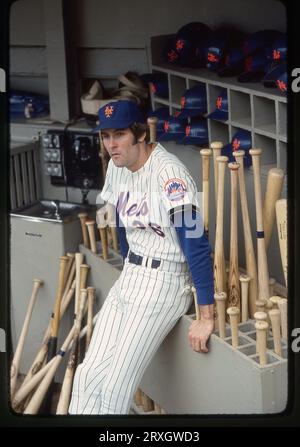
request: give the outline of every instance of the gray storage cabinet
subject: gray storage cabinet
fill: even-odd
[[[191,323],[195,317],[192,306],[189,314],[184,315],[165,339],[147,368],[140,383],[140,388],[169,414],[254,414],[279,413],[285,409],[287,402],[287,347],[282,339],[283,354],[282,358],[274,353],[272,335],[268,337],[267,365],[260,367],[256,351],[256,345],[254,324],[252,320],[239,324],[239,346],[235,350],[231,345],[230,327],[227,327],[225,339],[221,339],[216,331],[210,338],[210,352],[206,354],[200,354],[193,351],[188,344],[188,331]],[[109,259],[105,262],[101,257],[101,244],[98,242],[98,255],[81,245],[80,250],[85,256],[85,262],[91,266],[91,275],[88,281],[95,287],[98,299],[95,308],[95,313],[100,309],[110,288],[119,276],[122,269],[122,256],[109,249]]]

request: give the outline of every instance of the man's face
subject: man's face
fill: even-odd
[[[140,154],[140,149],[138,144],[134,144],[135,142],[135,138],[131,130],[127,128],[128,129],[106,129],[101,131],[103,143],[114,163],[118,167],[125,167],[129,169],[132,169],[138,161]]]

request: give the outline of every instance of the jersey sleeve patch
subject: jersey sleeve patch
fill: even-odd
[[[176,202],[183,199],[182,198],[186,195],[187,191],[187,187],[185,183],[182,179],[178,178],[173,178],[164,183],[164,190],[167,197],[170,201],[175,202]]]

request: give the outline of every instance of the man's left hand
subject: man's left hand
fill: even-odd
[[[188,336],[189,340],[189,344],[192,349],[197,352],[205,353],[209,352],[207,345],[208,339],[209,341],[210,336],[214,329],[214,319],[203,319],[199,320],[195,320],[191,323]]]

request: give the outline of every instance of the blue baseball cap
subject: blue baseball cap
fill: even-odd
[[[181,112],[176,116],[180,119],[195,116],[206,113],[207,111],[207,105],[206,88],[204,83],[198,83],[193,87],[185,91],[185,92],[181,98]]]
[[[192,118],[190,123],[185,126],[185,135],[183,139],[176,142],[179,144],[190,145],[188,144],[197,145],[208,144],[209,140],[208,139],[208,127],[206,118]]]
[[[169,97],[168,81],[167,74],[163,73],[147,73],[140,76],[140,78],[145,82],[149,84],[150,84],[150,88],[153,93],[160,97],[168,99]]]
[[[162,129],[157,132],[157,140],[160,141],[176,141],[180,140],[184,137],[185,133],[185,123],[177,118],[175,117],[170,116],[168,119],[164,120],[163,124]]]
[[[200,43],[204,41],[211,33],[211,29],[207,25],[200,22],[192,22],[185,25],[178,30],[175,37],[175,42],[176,50],[179,55],[178,61],[179,65],[185,65],[191,67],[199,66],[199,47]]]
[[[225,62],[225,56],[229,49],[239,44],[244,38],[245,34],[238,30],[227,27],[221,27],[214,32],[208,40],[207,44],[206,53],[206,66],[209,70],[216,71],[223,67]]]
[[[224,66],[218,70],[218,75],[221,77],[225,77],[236,76],[240,74],[244,71],[244,62],[245,56],[242,49],[242,45],[232,48],[226,53],[224,61]]]
[[[269,69],[270,63],[264,50],[260,50],[255,53],[247,56],[244,62],[244,72],[238,76],[238,82],[256,82],[260,81]]]
[[[136,103],[132,101],[126,100],[120,100],[116,101],[113,101],[100,108],[98,112],[99,125],[91,131],[95,132],[106,129],[123,129],[127,128],[134,123],[144,123],[145,121],[144,117],[141,111]]]
[[[277,87],[281,92],[282,93],[286,95],[287,93],[287,68],[286,63],[282,63],[278,65],[277,65],[270,70],[265,76],[262,81],[265,87]]]
[[[251,55],[258,50],[263,49],[269,48],[277,37],[278,37],[282,34],[276,30],[261,30],[251,34],[244,40],[243,47],[243,51],[245,56]]]
[[[216,108],[213,112],[206,116],[208,118],[216,120],[224,121],[228,120],[228,105],[227,88],[226,90],[225,88],[220,91],[218,96],[216,100]]]
[[[252,146],[251,132],[241,129],[235,133],[232,138],[231,142],[223,147],[221,153],[229,158],[229,162],[236,162],[235,157],[231,154],[235,151],[240,150],[245,150],[244,163],[244,167],[248,167],[252,165],[252,158],[249,152]]]
[[[273,42],[270,48],[269,57],[274,63],[279,63],[283,61],[286,61],[287,57],[287,38],[286,34],[282,33],[273,41]]]
[[[199,42],[206,38],[211,32],[209,27],[201,22],[191,22],[181,27],[174,36],[171,37],[168,42],[163,53],[163,56],[166,61],[173,64],[190,67],[194,67],[199,66],[198,47]]]

